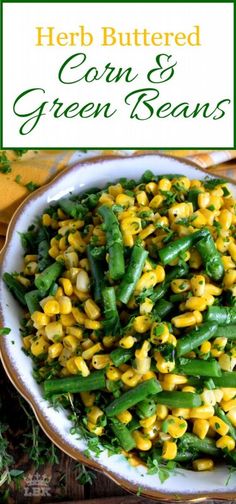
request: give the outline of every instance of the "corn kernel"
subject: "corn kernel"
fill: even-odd
[[[71,300],[69,297],[65,296],[60,296],[58,300],[59,306],[59,310],[61,315],[67,315],[71,313],[72,309],[72,305]]]
[[[66,278],[60,278],[59,281],[59,286],[60,284],[63,288],[64,292],[66,296],[71,296],[73,293],[73,286],[71,280],[70,280]]]
[[[87,416],[89,421],[94,424],[96,425],[98,421],[104,414],[102,410],[96,406],[93,406],[89,412],[88,412]]]
[[[187,429],[188,425],[186,421],[187,420],[181,419],[183,418],[176,417],[172,415],[169,415],[167,418],[167,432],[174,438],[179,438],[183,436]]]
[[[162,458],[166,460],[174,460],[177,454],[177,446],[175,442],[171,441],[164,441],[162,451]]]
[[[164,200],[164,196],[161,195],[157,195],[153,197],[150,202],[149,205],[150,208],[155,210],[155,209],[159,208]]]
[[[205,286],[205,294],[214,295],[212,296],[217,296],[221,295],[222,291],[223,290],[219,287],[213,284],[207,283]]]
[[[141,316],[135,317],[133,325],[134,330],[139,333],[143,333],[147,332],[150,328],[152,324],[151,320],[148,316],[142,315]]]
[[[227,270],[231,269],[235,268],[235,264],[231,257],[226,255],[224,255],[221,257],[223,265],[225,271],[229,271]]]
[[[77,368],[81,373],[84,378],[90,374],[90,371],[85,361],[82,356],[78,356],[74,358],[74,362]]]
[[[153,415],[147,418],[141,419],[139,422],[142,427],[147,429],[153,426],[156,420],[156,414]]]
[[[90,280],[88,274],[85,270],[80,270],[77,276],[76,281],[76,288],[80,291],[86,293],[89,291],[90,287]]]
[[[201,458],[203,459],[198,459],[194,460],[192,464],[195,471],[203,471],[212,470],[214,467],[214,463],[212,459],[207,459]]]
[[[191,408],[190,411],[190,418],[209,419],[214,416],[214,407],[209,405],[203,405],[195,408]]]
[[[162,420],[163,420],[167,417],[168,413],[168,409],[167,406],[159,404],[158,403],[156,410],[156,415],[157,419]]]
[[[171,188],[171,181],[167,178],[161,178],[158,183],[158,189],[161,191],[169,191]]]
[[[233,242],[229,244],[228,250],[234,262],[236,262],[236,244]]]
[[[33,324],[36,329],[38,329],[43,326],[45,326],[48,324],[49,324],[50,319],[49,316],[39,311],[35,311],[31,316],[32,321],[33,319]]]
[[[139,238],[142,240],[146,239],[147,237],[153,233],[156,229],[156,228],[153,224],[149,224],[148,226],[143,229],[142,230],[139,234]]]
[[[133,206],[135,201],[133,197],[123,193],[122,194],[118,194],[116,198],[116,204],[126,207]]]
[[[52,322],[47,324],[45,328],[46,337],[50,340],[54,341],[59,340],[63,337],[63,329],[62,324],[58,321],[54,322]]]
[[[70,314],[61,314],[60,316],[60,320],[63,326],[65,327],[69,327],[74,325],[76,321],[72,313],[68,313]]]
[[[88,350],[83,351],[82,356],[85,360],[89,360],[97,353],[102,350],[102,346],[101,343],[96,343],[96,344],[87,349]]]
[[[211,348],[211,343],[208,341],[206,341],[202,343],[200,347],[200,353],[203,354],[208,354],[210,352]]]
[[[72,335],[68,335],[63,338],[63,343],[64,347],[71,351],[71,352],[75,352],[78,347],[79,343],[78,339],[74,336]]]
[[[188,408],[173,408],[172,411],[172,415],[186,419],[189,419],[190,417],[190,409]]]
[[[106,375],[109,380],[114,381],[119,381],[121,377],[121,371],[117,368],[113,366],[110,366],[106,372]]]
[[[154,322],[151,327],[151,331],[150,338],[151,341],[154,345],[166,343],[168,340],[170,334],[169,331],[168,325],[165,323],[160,323]]]
[[[72,313],[76,322],[81,325],[84,325],[86,318],[85,312],[84,314],[79,308],[73,307],[72,309]]]
[[[225,412],[227,412],[234,408],[236,408],[236,399],[232,399],[228,401],[223,401],[221,402],[221,406]]]
[[[204,389],[204,390],[201,395],[202,402],[207,405],[215,406],[216,402],[216,398],[213,390]]]
[[[223,394],[223,399],[224,401],[228,401],[232,399],[236,396],[236,388],[231,387],[227,388],[221,387],[220,391],[221,390]]]
[[[126,411],[121,412],[117,417],[121,423],[125,424],[125,425],[129,423],[132,419],[132,415],[128,410],[124,410]]]
[[[80,395],[81,399],[83,403],[86,407],[90,407],[93,406],[94,403],[96,398],[94,393],[88,392],[81,392]]]
[[[94,424],[88,421],[87,423],[87,427],[89,431],[97,436],[101,436],[103,433],[104,432],[104,428],[101,426],[97,426]]]
[[[205,439],[209,429],[209,422],[205,419],[196,419],[193,424],[193,433],[197,435],[200,439]]]
[[[233,357],[227,354],[223,353],[224,354],[221,354],[218,360],[220,366],[222,370],[232,372],[236,363],[236,359]]]
[[[86,300],[84,304],[84,308],[85,312],[89,319],[93,320],[97,320],[101,316],[101,312],[99,306],[90,298]]]
[[[92,330],[96,330],[101,329],[102,325],[101,322],[100,322],[96,320],[91,320],[86,318],[84,322],[85,329],[86,328]]]
[[[235,428],[236,426],[236,408],[232,408],[226,415],[227,417],[233,425]]]
[[[156,361],[156,366],[159,372],[164,374],[172,372],[175,366],[175,362],[173,361],[168,361],[162,356],[160,352],[155,352],[154,357]]]
[[[136,199],[139,205],[142,206],[146,206],[150,203],[149,202],[147,195],[145,191],[141,191],[136,194]]]
[[[61,353],[63,349],[63,347],[62,343],[58,342],[56,343],[54,343],[49,347],[48,352],[49,358],[54,359],[54,358],[58,358]]]
[[[30,350],[30,349],[33,339],[34,336],[33,335],[29,335],[24,337],[23,338],[23,346],[26,350]]]
[[[172,207],[168,209],[168,215],[169,219],[172,223],[177,221],[183,218],[185,218],[189,217],[192,213],[193,212],[193,208],[192,203],[186,203],[188,202],[184,203],[180,203],[172,205]]]
[[[216,416],[212,416],[209,420],[210,427],[216,432],[222,436],[226,435],[227,434],[229,429],[229,425],[228,425],[220,418]]]
[[[132,433],[132,434],[135,441],[136,445],[137,448],[142,451],[146,451],[150,450],[152,446],[152,442],[143,435],[140,431],[137,430]]]
[[[32,276],[36,274],[38,271],[38,266],[37,262],[32,261],[28,263],[27,264],[24,269],[24,275]]]
[[[122,374],[121,379],[124,384],[130,387],[133,387],[137,385],[137,384],[140,380],[140,376],[134,369],[130,368]]]
[[[191,312],[186,312],[183,314],[179,315],[172,318],[171,321],[174,326],[178,328],[187,327],[192,326],[190,325],[195,325],[196,321],[194,314]]]
[[[222,337],[218,337],[214,339],[211,346],[211,355],[214,357],[218,357],[223,354],[225,346],[226,346],[227,342],[227,338]]]
[[[67,361],[66,364],[66,368],[67,370],[70,374],[74,375],[78,374],[78,369],[75,363],[75,359],[74,357],[70,357]]]
[[[194,296],[203,296],[205,292],[205,277],[202,275],[195,275],[190,279],[191,289],[192,291]]]
[[[31,347],[31,352],[34,356],[38,357],[48,351],[48,347],[49,345],[47,341],[42,337],[40,337],[32,342]]]
[[[194,269],[199,269],[202,263],[200,254],[199,253],[196,249],[192,249],[190,253],[190,257],[189,262],[190,267]]]
[[[201,297],[193,296],[186,300],[185,305],[186,309],[195,311],[193,310],[204,311],[206,308],[206,302],[204,298],[205,297]]]
[[[230,269],[226,271],[224,276],[223,281],[225,287],[230,287],[236,283],[236,269]]]
[[[178,293],[185,292],[189,291],[191,286],[190,283],[190,281],[186,279],[176,279],[171,282],[171,289],[174,293]]]
[[[231,451],[235,449],[235,443],[234,439],[230,436],[225,435],[216,441],[216,447],[222,449],[226,449],[227,451]]]
[[[140,303],[139,309],[140,311],[140,315],[148,315],[152,311],[154,304],[149,298],[145,298],[144,302]]]
[[[51,216],[49,214],[45,213],[46,214],[43,214],[42,218],[42,222],[43,226],[49,227],[51,224]]]
[[[64,252],[64,255],[65,265],[67,269],[73,268],[77,268],[79,263],[78,253],[72,251],[68,251],[68,248],[67,251]]]
[[[92,360],[92,366],[96,369],[104,369],[110,362],[110,358],[108,354],[101,354],[99,355],[93,355]]]

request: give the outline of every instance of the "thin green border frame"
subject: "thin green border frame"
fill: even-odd
[[[30,150],[41,150],[45,149],[56,150],[60,149],[65,150],[74,150],[78,148],[85,148],[89,150],[109,150],[113,149],[124,150],[130,149],[141,150],[155,150],[153,149],[164,150],[201,149],[206,150],[227,150],[236,148],[236,99],[235,76],[235,59],[236,37],[236,32],[235,28],[236,22],[236,17],[235,0],[184,0],[180,1],[176,0],[164,0],[167,3],[221,3],[223,4],[228,3],[233,4],[233,82],[233,146],[229,147],[218,147],[220,148],[211,147],[205,148],[200,146],[198,147],[163,147],[159,146],[151,147],[143,147],[141,148],[136,146],[124,147],[120,147],[116,146],[112,147],[91,146],[87,147],[82,146],[70,147],[29,147]],[[163,0],[149,0],[145,2],[145,0],[94,0],[88,0],[84,2],[84,0],[71,0],[68,2],[65,0],[31,0],[27,1],[15,0],[0,0],[0,16],[1,38],[0,43],[1,47],[0,54],[0,83],[1,87],[0,98],[0,148],[5,150],[18,148],[20,147],[9,147],[3,146],[3,4],[6,3],[55,3],[116,3],[163,3]]]

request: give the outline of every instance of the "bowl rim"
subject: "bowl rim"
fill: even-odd
[[[47,423],[46,419],[39,406],[32,397],[31,393],[24,384],[18,383],[14,369],[11,364],[10,356],[4,350],[4,338],[0,338],[0,357],[2,364],[7,376],[13,385],[20,394],[28,403],[32,409],[39,424],[45,434],[59,449],[72,458],[93,469],[104,474],[117,484],[132,494],[137,494],[137,489],[136,485],[101,466],[97,461],[86,457],[83,453],[68,445]],[[206,171],[193,161],[185,158],[163,154],[155,150],[140,152],[131,155],[101,155],[88,159],[77,161],[59,173],[50,181],[26,197],[13,214],[8,226],[5,243],[0,253],[0,267],[8,250],[8,243],[13,234],[18,218],[27,206],[29,201],[33,201],[37,197],[52,187],[57,181],[62,179],[75,169],[89,165],[94,165],[108,161],[119,161],[141,157],[155,156],[158,158],[167,158],[178,161],[181,164],[189,166],[208,175]],[[236,493],[226,492],[189,493],[181,494],[181,500],[190,503],[197,502],[202,502],[209,498],[217,500],[229,501],[235,498]],[[144,486],[140,496],[159,501],[166,501],[179,502],[179,496],[173,493],[157,491]],[[224,175],[224,179],[236,186],[236,181]],[[3,326],[3,319],[0,299],[0,326]],[[214,177],[220,177],[216,174],[208,174]]]

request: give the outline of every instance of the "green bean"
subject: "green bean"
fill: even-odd
[[[102,291],[102,298],[104,306],[104,314],[105,320],[103,323],[103,327],[105,328],[105,332],[106,334],[110,334],[112,333],[114,335],[119,334],[120,330],[120,321],[118,312],[116,304],[116,298],[115,291],[114,287],[104,287]]]
[[[192,461],[195,457],[196,459],[196,454],[189,451],[182,451],[184,452],[178,451],[176,456],[174,460],[175,462],[179,462],[179,463]]]
[[[26,293],[25,295],[25,299],[28,309],[31,314],[35,311],[39,310],[40,308],[40,306],[39,302],[42,298],[42,293],[38,290],[33,290],[31,291]]]
[[[231,437],[236,441],[236,431],[235,427],[234,427],[229,419],[222,409],[217,405],[215,407],[215,412],[217,416],[229,426],[229,431],[228,431]]]
[[[179,357],[186,354],[199,346],[205,341],[211,339],[214,335],[217,329],[217,323],[211,322],[205,322],[191,330],[188,334],[177,341],[177,354]]]
[[[105,388],[105,376],[103,370],[93,372],[86,377],[78,376],[77,375],[59,379],[51,379],[44,381],[44,390],[46,397],[56,394],[73,393],[77,393],[95,390],[99,390]]]
[[[236,307],[213,306],[210,306],[207,311],[205,315],[205,320],[215,322],[219,325],[227,325],[236,323]]]
[[[3,279],[9,290],[20,303],[21,305],[26,306],[25,295],[27,291],[25,287],[18,282],[14,276],[8,273],[4,273],[3,275]]]
[[[181,278],[186,275],[189,269],[187,263],[182,264],[172,268],[166,275],[164,282],[156,288],[154,289],[150,297],[153,302],[155,303],[159,300],[163,298],[167,291],[168,291],[171,281],[177,278]]]
[[[135,288],[135,286],[141,275],[145,261],[149,253],[142,247],[135,245],[132,250],[130,261],[127,268],[124,276],[118,289],[117,294],[117,299],[124,303],[128,303],[129,300]]]
[[[187,198],[189,202],[191,202],[193,205],[193,209],[194,211],[198,209],[198,195],[203,192],[202,191],[198,189],[190,189],[188,192]]]
[[[233,388],[235,388],[236,386],[236,372],[223,372],[221,377],[215,377],[213,380],[215,384],[216,387]]]
[[[231,325],[233,324],[226,326],[218,326],[217,330],[215,334],[215,337],[224,337],[230,340],[235,340],[236,338],[236,325]]]
[[[144,399],[144,400],[138,403],[136,408],[136,412],[139,417],[142,418],[147,418],[153,415],[155,415],[154,414],[156,410],[156,406],[155,402],[151,399]]]
[[[198,394],[190,392],[185,392],[177,391],[171,392],[173,391],[163,391],[158,394],[157,394],[155,398],[155,402],[158,404],[163,404],[171,408],[192,408],[200,406],[202,402],[201,398]]]
[[[127,427],[118,420],[114,419],[111,423],[110,425],[113,432],[115,436],[118,440],[120,445],[124,450],[128,452],[136,447],[136,444],[132,435]]]
[[[180,363],[177,365],[177,369],[179,372],[187,375],[198,376],[218,377],[222,375],[221,369],[218,361],[214,360],[207,360],[207,361],[199,359],[190,359],[184,358],[180,359]]]
[[[59,205],[62,210],[68,215],[73,218],[78,219],[83,219],[86,214],[88,211],[87,207],[83,205],[82,204],[70,199],[63,199],[59,201]]]
[[[224,267],[222,261],[221,256],[216,247],[212,236],[208,230],[206,235],[196,243],[196,247],[201,257],[207,273],[210,277],[217,281],[221,279],[224,273]]]
[[[96,260],[93,255],[92,253],[93,247],[90,245],[88,245],[87,250],[87,255],[89,262],[92,276],[93,280],[93,290],[94,298],[96,302],[100,302],[102,299],[102,290],[104,286],[104,273],[102,265],[103,265],[102,261]]]
[[[98,208],[98,212],[102,217],[104,221],[107,242],[106,243],[107,249],[109,253],[109,272],[111,280],[117,280],[121,278],[124,274],[125,270],[124,253],[124,248],[123,244],[122,235],[119,227],[119,223],[116,216],[110,207],[104,205]]]
[[[162,319],[165,319],[169,313],[170,313],[173,308],[174,304],[164,299],[160,299],[155,305],[153,310],[152,311],[152,315],[154,314],[159,316],[161,320]]]
[[[126,392],[112,402],[106,407],[105,411],[107,416],[110,417],[116,416],[127,409],[135,405],[140,402],[148,396],[150,395],[154,395],[159,393],[161,389],[160,383],[156,379],[152,378],[141,383]]]
[[[48,253],[50,246],[49,241],[48,243],[47,239],[43,239],[43,240],[39,242],[38,247],[38,265],[40,273],[42,271],[51,264],[52,260]]]
[[[189,293],[178,293],[176,294],[170,295],[169,300],[171,301],[169,302],[176,303],[180,303],[184,301],[186,301],[188,294]]]
[[[202,440],[197,436],[193,434],[189,433],[185,433],[183,437],[181,438],[180,443],[181,448],[186,448],[187,450],[191,450],[201,452],[209,455],[216,456],[220,455],[221,451],[220,450],[216,448],[214,440],[206,437],[206,438]]]
[[[203,236],[205,235],[206,231],[207,230],[199,230],[189,235],[182,237],[181,238],[169,243],[166,247],[162,248],[159,252],[159,254],[161,261],[164,265],[168,264],[174,260],[178,258],[179,254],[186,252],[189,248],[193,246],[193,244]]]
[[[61,274],[64,268],[62,264],[58,262],[54,262],[53,264],[49,266],[41,273],[35,278],[35,284],[37,288],[38,289],[42,292],[46,292],[45,293],[49,290],[51,286]]]
[[[110,357],[114,365],[117,367],[125,363],[131,359],[133,355],[133,351],[134,350],[130,349],[117,348],[111,352]]]

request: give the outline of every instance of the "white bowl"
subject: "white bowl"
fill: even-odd
[[[72,457],[106,474],[123,487],[132,492],[137,492],[138,488],[142,489],[142,495],[153,499],[172,500],[203,500],[207,498],[215,498],[233,500],[236,495],[236,476],[232,476],[227,486],[224,486],[228,476],[228,469],[224,466],[218,466],[213,471],[200,473],[187,470],[179,470],[161,485],[157,475],[148,475],[144,467],[131,467],[122,455],[115,455],[108,457],[106,450],[97,458],[92,452],[90,459],[86,458],[83,453],[87,447],[86,441],[70,433],[71,424],[67,417],[67,411],[55,411],[43,397],[42,390],[32,376],[32,360],[21,351],[22,344],[19,330],[20,320],[22,312],[20,307],[8,290],[2,280],[0,280],[1,320],[2,326],[11,327],[11,334],[0,337],[0,349],[2,362],[11,381],[24,398],[31,404],[40,425],[47,435],[59,448]],[[71,193],[81,193],[92,187],[102,187],[109,181],[113,182],[121,177],[139,179],[145,170],[149,169],[155,174],[166,174],[170,173],[183,174],[191,178],[203,179],[206,173],[189,162],[184,162],[174,158],[152,154],[148,154],[135,157],[119,158],[99,158],[79,163],[66,171],[45,187],[38,190],[21,205],[11,222],[7,238],[7,242],[1,255],[1,278],[4,271],[11,272],[21,269],[22,263],[22,250],[19,233],[26,230],[49,204]],[[235,186],[230,184],[235,195]]]

